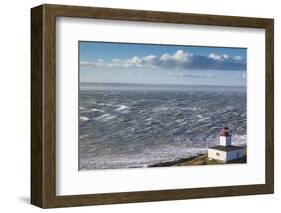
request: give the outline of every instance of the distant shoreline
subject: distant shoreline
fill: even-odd
[[[247,86],[245,85],[215,85],[197,84],[166,84],[148,83],[130,83],[124,82],[126,83],[120,82],[80,82],[80,86],[82,84],[87,85],[94,84],[100,86],[129,86],[127,87],[136,86],[142,86],[167,87],[192,87],[196,88],[201,87],[208,87],[212,88],[216,87],[223,88],[225,87],[230,88],[241,88],[246,89]]]
[[[204,85],[178,84],[154,84],[132,83],[106,83],[90,82],[92,83],[86,82],[80,83],[79,90],[80,92],[87,91],[129,91],[127,90],[134,91],[187,91],[194,92],[198,91],[215,92],[231,92],[245,94],[248,87],[244,86],[221,85]]]

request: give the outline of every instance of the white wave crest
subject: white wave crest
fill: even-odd
[[[124,105],[120,105],[117,109],[114,110],[119,111],[125,110],[130,108],[129,107]]]
[[[104,112],[104,110],[101,110],[99,109],[94,108],[89,111],[96,112]]]
[[[80,116],[80,120],[82,121],[86,121],[90,120],[88,117],[84,116]]]
[[[107,121],[115,118],[117,116],[113,115],[107,113],[97,118],[97,120]]]
[[[232,144],[238,146],[242,146],[247,144],[247,135],[232,135]]]

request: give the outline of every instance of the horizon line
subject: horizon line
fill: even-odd
[[[80,81],[79,84],[82,83],[87,83],[104,84],[119,84],[136,85],[147,85],[168,86],[201,86],[218,87],[247,87],[247,85],[216,85],[200,84],[177,84],[161,83],[135,83],[119,82],[84,82]]]

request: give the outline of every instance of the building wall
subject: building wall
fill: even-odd
[[[213,149],[209,148],[208,151],[208,158],[211,158],[219,161],[223,161],[223,162],[227,161],[227,153],[225,151],[217,150],[218,149]]]
[[[240,158],[244,156],[244,151],[243,149],[239,149],[237,150],[231,151],[227,153],[227,159],[228,161],[231,160]]]

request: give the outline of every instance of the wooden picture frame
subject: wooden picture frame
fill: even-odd
[[[156,201],[173,200],[197,198],[261,194],[273,193],[274,189],[274,23],[273,19],[240,17],[163,12],[120,9],[101,8],[57,5],[47,5],[45,4],[31,9],[31,203],[42,208],[77,206]],[[265,57],[266,65],[266,138],[265,136],[266,145],[265,154],[266,152],[265,184],[200,188],[126,192],[61,196],[56,196],[56,65],[56,17],[88,18],[118,20],[169,23],[237,27],[258,28],[265,29],[266,41]]]

